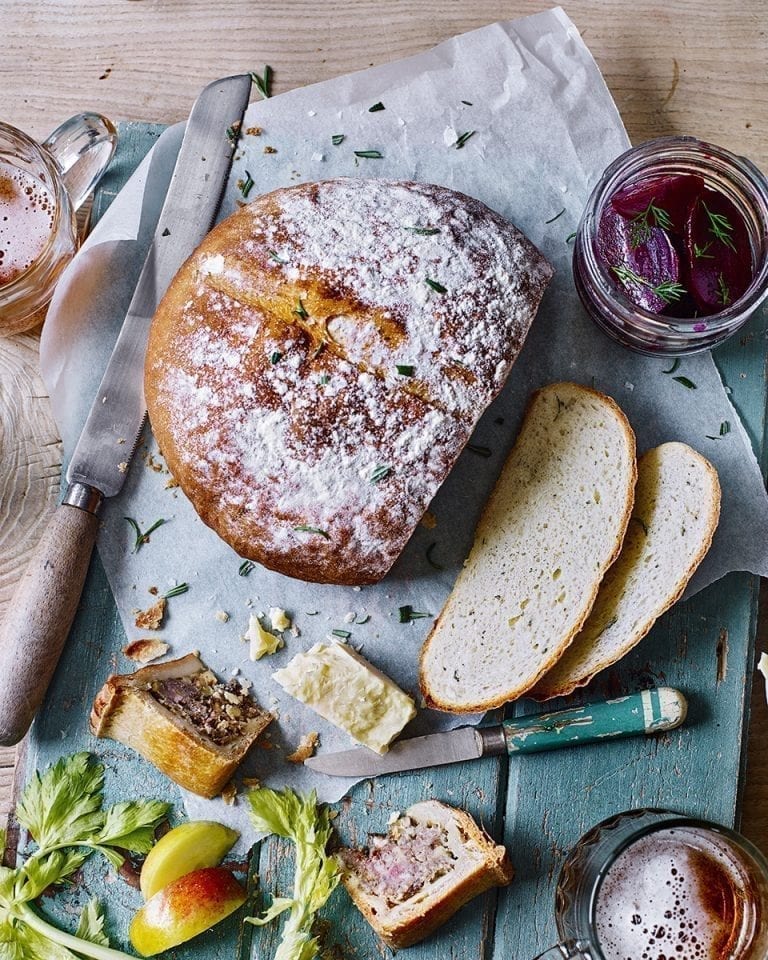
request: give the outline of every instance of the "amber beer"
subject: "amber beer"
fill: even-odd
[[[608,870],[598,890],[594,918],[596,937],[605,960],[750,960],[765,956],[752,950],[762,924],[768,922],[763,912],[760,882],[748,860],[725,838],[711,831],[693,826],[679,826],[654,832],[642,837],[621,853]]]
[[[31,268],[49,243],[53,232],[55,205],[54,198],[44,184],[22,169],[0,162],[0,287],[14,281]]]

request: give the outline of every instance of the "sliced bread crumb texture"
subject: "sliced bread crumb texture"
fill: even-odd
[[[518,438],[480,520],[472,551],[422,651],[420,670],[421,689],[429,706],[460,713],[490,709],[523,695],[557,662],[588,616],[604,574],[619,552],[632,510],[636,473],[634,434],[625,416],[611,398],[576,383],[555,383],[533,394]]]
[[[639,461],[635,504],[632,519],[619,557],[606,575],[588,620],[562,658],[533,689],[532,695],[542,700],[567,694],[586,684],[598,673],[624,656],[647,634],[657,619],[680,597],[694,572],[709,549],[719,519],[720,487],[716,471],[706,459],[685,444],[675,442],[664,444],[647,452]]]

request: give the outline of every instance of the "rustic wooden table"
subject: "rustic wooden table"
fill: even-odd
[[[255,4],[242,0],[112,0],[2,0],[0,7],[2,119],[41,137],[67,116],[81,109],[98,109],[116,120],[132,118],[168,122],[183,119],[200,87],[213,78],[270,63],[275,71],[274,92],[418,52],[448,37],[492,21],[530,14],[543,6],[530,0],[422,0],[421,4],[402,0],[296,0]],[[767,82],[764,76],[768,45],[762,0],[745,0],[727,5],[711,0],[673,0],[663,5],[644,0],[576,0],[566,5],[602,69],[634,142],[672,133],[692,133],[725,145],[768,170]],[[0,614],[23,562],[57,493],[60,453],[43,386],[36,375],[35,336],[0,341]],[[764,849],[768,851],[768,713],[761,685],[755,685],[742,827]],[[10,798],[14,752],[0,750],[0,820]],[[761,629],[757,648],[768,647],[765,629]]]

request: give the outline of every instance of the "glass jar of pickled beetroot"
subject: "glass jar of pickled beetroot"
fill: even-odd
[[[626,346],[649,355],[684,355],[710,348],[733,334],[768,296],[768,179],[748,160],[692,137],[669,137],[649,141],[620,155],[606,170],[591,196],[576,233],[573,265],[575,285],[586,310],[605,333]]]

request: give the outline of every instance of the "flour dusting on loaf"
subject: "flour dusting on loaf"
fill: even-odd
[[[278,190],[247,205],[216,227],[182,268],[159,306],[149,337],[145,385],[152,426],[172,473],[203,519],[242,555],[288,575],[319,582],[366,583],[380,579],[392,565],[467,441],[480,414],[500,390],[519,351],[552,271],[546,261],[515,227],[474,199],[434,185],[353,179],[307,184]]]

